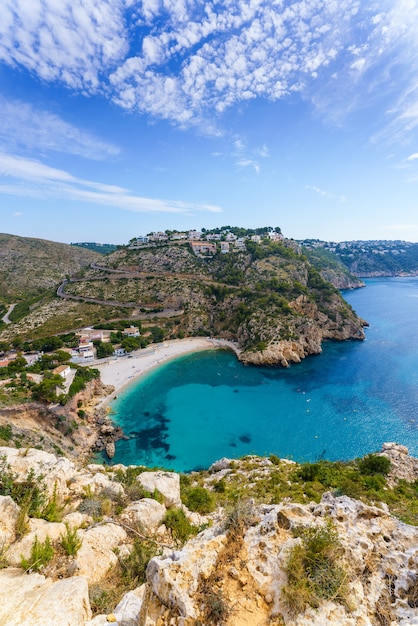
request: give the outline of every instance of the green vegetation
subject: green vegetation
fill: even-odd
[[[369,474],[370,460],[364,466],[361,459],[348,462],[338,462],[322,461],[297,465],[290,464],[272,455],[272,465],[267,475],[261,470],[258,457],[245,457],[239,461],[225,479],[211,483],[210,495],[216,504],[226,506],[252,498],[258,503],[277,504],[286,499],[298,503],[319,502],[325,492],[330,491],[336,496],[345,495],[373,505],[386,503],[391,513],[406,523],[418,526],[418,481],[408,483],[402,479],[396,487],[388,487],[384,473]],[[202,488],[209,475],[203,471],[193,476],[193,480],[187,475],[181,475],[182,502],[186,502],[188,492],[197,487]],[[388,466],[387,459],[382,462],[385,473]],[[380,455],[370,455],[379,459]],[[376,467],[374,459],[371,463]]]
[[[301,540],[291,549],[285,564],[285,571],[288,579],[287,584],[282,590],[286,605],[291,615],[296,615],[302,612],[309,606],[317,609],[322,600],[331,600],[341,603],[345,603],[347,594],[347,573],[341,563],[343,551],[339,541],[337,531],[329,524],[324,526],[299,527],[294,529],[294,535]]]
[[[57,493],[56,487],[55,485],[53,493],[51,498],[42,509],[41,516],[44,519],[49,522],[61,522],[64,508],[62,504],[59,500]]]
[[[53,374],[49,372],[45,372],[44,376],[42,380],[33,390],[33,395],[34,399],[46,402],[56,402],[59,400],[59,396],[57,394],[57,389],[64,389],[64,382],[62,377],[58,374]]]
[[[155,542],[136,538],[134,540],[132,549],[128,557],[119,560],[122,573],[122,578],[126,586],[130,589],[134,588],[144,583],[146,579],[145,575],[147,566],[150,560],[155,556],[161,552]]]
[[[243,249],[225,254],[218,253],[212,258],[198,258],[187,245],[167,244],[132,250],[122,246],[106,257],[101,256],[100,264],[120,272],[113,276],[104,270],[78,268],[76,274],[82,279],[68,283],[67,292],[77,296],[113,302],[111,306],[82,302],[56,300],[45,316],[46,309],[41,301],[29,305],[25,310],[27,319],[34,321],[31,339],[55,335],[59,332],[87,324],[112,330],[110,344],[119,344],[128,352],[145,347],[149,342],[158,343],[167,338],[194,336],[219,336],[238,341],[244,352],[262,351],[272,343],[281,340],[298,341],[307,328],[303,321],[318,322],[340,338],[345,333],[353,334],[355,325],[361,326],[354,313],[344,302],[338,291],[327,282],[294,240],[271,241],[267,234],[273,231],[280,232],[279,228],[244,229],[232,226],[228,231],[241,238],[256,234],[262,236],[259,242],[247,240]],[[140,337],[124,337],[121,331],[133,322],[118,302],[133,304],[144,316]],[[346,270],[340,269],[322,259],[326,278],[328,269],[332,265],[332,276],[346,274]],[[110,356],[112,348],[108,343],[98,343],[98,357]],[[53,343],[44,347],[58,352],[60,338],[55,338]],[[28,338],[28,325],[22,325],[20,342]],[[168,317],[151,318],[151,312],[162,312],[168,310]],[[225,238],[227,229],[212,229]],[[89,252],[76,246],[70,246],[72,251]],[[37,318],[37,310],[42,310],[41,323]],[[325,314],[327,320],[319,319],[320,313]],[[179,311],[179,316],[171,317],[174,311]],[[294,302],[299,298],[296,310]],[[204,231],[205,236],[213,231]],[[108,321],[118,317],[118,321]]]
[[[199,532],[199,528],[190,523],[182,509],[169,509],[164,517],[163,522],[166,527],[170,529],[174,540],[183,545],[191,536],[195,535]]]
[[[359,470],[361,474],[366,475],[372,475],[379,474],[386,475],[389,473],[391,465],[390,460],[384,456],[380,456],[372,454],[368,454],[368,455],[361,459],[358,464]]]
[[[75,243],[72,243],[69,245],[82,248],[90,250],[98,253],[104,255],[110,254],[110,253],[115,251],[119,247],[114,244],[103,244],[92,242],[79,242]]]
[[[35,475],[34,471],[30,470],[25,480],[18,481],[16,475],[12,473],[8,464],[5,456],[0,456],[0,495],[9,496],[20,506],[25,515],[32,517],[42,517],[42,513],[47,503],[47,497],[42,475]]]
[[[105,358],[114,354],[114,347],[111,343],[99,341],[95,341],[94,343],[96,350],[96,355],[98,359],[101,358]]]
[[[63,535],[61,535],[61,544],[65,552],[69,556],[75,556],[80,548],[82,544],[82,540],[77,533],[77,528],[72,528],[66,523],[66,533]]]
[[[182,500],[189,510],[203,514],[207,514],[211,512],[215,509],[216,503],[212,493],[203,487],[198,486],[196,487],[183,487],[182,492]]]
[[[36,536],[32,547],[30,557],[27,559],[22,556],[21,559],[21,567],[27,572],[38,572],[50,562],[54,555],[54,549],[48,536],[44,542],[40,542]]]
[[[6,424],[8,425],[1,425],[0,428],[0,441],[2,441],[7,444],[7,443],[11,441],[12,437],[12,428],[10,424]]]
[[[25,307],[37,304],[39,298],[48,291],[50,294],[54,293],[57,284],[67,275],[72,275],[93,261],[104,258],[100,255],[91,251],[73,247],[66,244],[5,234],[0,234],[0,247],[4,253],[2,259],[2,271],[0,275],[0,302],[15,303],[25,302]],[[18,307],[11,318],[15,320],[21,317],[23,310]]]
[[[100,374],[99,370],[93,368],[78,366],[75,376],[71,384],[67,395],[71,398],[72,397],[81,391],[84,390],[88,382],[100,378]]]

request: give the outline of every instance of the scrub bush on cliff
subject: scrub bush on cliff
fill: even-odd
[[[346,583],[348,576],[342,564],[343,549],[339,540],[338,533],[330,523],[324,526],[296,527],[293,532],[295,536],[300,538],[300,542],[293,546],[289,553],[285,566],[288,582],[282,590],[285,603],[290,614],[296,615],[302,612],[309,606],[318,608],[322,600],[332,600],[342,604],[346,603],[347,589]]]

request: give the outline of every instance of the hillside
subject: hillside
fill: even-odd
[[[69,245],[79,247],[100,253],[101,255],[105,255],[110,253],[117,249],[118,245],[106,243],[105,244],[93,242],[73,242]]]
[[[359,277],[400,276],[418,276],[418,244],[404,241],[387,241],[383,240],[369,241],[349,241],[337,243],[317,240],[305,240],[299,242],[304,248],[310,258],[320,259],[328,265],[333,262],[341,264],[352,274]]]
[[[239,358],[247,363],[265,363],[286,365],[290,362],[298,362],[307,355],[321,352],[321,342],[325,339],[362,339],[364,322],[358,318],[331,283],[326,281],[293,241],[285,240],[281,242],[248,243],[245,251],[202,258],[193,253],[188,244],[159,246],[136,249],[123,248],[103,259],[100,265],[86,271],[83,279],[65,284],[65,295],[75,298],[87,298],[117,303],[144,311],[159,310],[178,313],[164,326],[170,337],[190,335],[208,335],[236,341],[242,352]],[[347,279],[347,272],[338,274],[335,267],[329,269],[329,274],[338,275],[345,286],[359,285],[354,279]]]
[[[142,247],[121,247],[111,254],[103,256],[79,247],[5,235],[2,239],[2,301],[21,300],[11,314],[12,325],[3,328],[0,338],[9,341],[18,336],[22,340],[64,332],[83,325],[99,325],[112,318],[143,319],[143,331],[158,327],[158,333],[153,332],[151,337],[170,338],[201,335],[212,336],[235,341],[242,361],[257,364],[286,365],[320,352],[322,340],[362,339],[364,322],[358,318],[341,296],[337,288],[359,287],[363,284],[333,259],[328,263],[313,256],[309,259],[294,240],[272,241],[266,238],[256,242],[248,239],[241,249],[222,254],[219,245],[208,243],[211,254],[197,254],[193,244],[182,242],[161,243]],[[64,280],[58,291],[59,299],[55,293],[58,283]]]
[[[418,606],[417,549],[418,537],[416,499],[418,460],[408,456],[407,448],[391,443],[383,445],[382,452],[346,463],[322,462],[300,465],[285,459],[248,456],[239,460],[221,459],[206,470],[185,475],[133,466],[79,465],[39,449],[0,447],[0,623],[10,626],[104,626],[112,622],[124,626],[325,626],[406,626],[416,623]]]
[[[100,254],[76,246],[39,239],[22,237],[6,234],[0,234],[0,303],[9,303],[22,300],[27,300],[44,294],[46,290],[53,288],[67,275],[74,275],[92,262],[102,258]]]

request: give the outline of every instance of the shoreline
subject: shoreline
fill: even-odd
[[[217,349],[227,349],[233,351],[238,357],[240,350],[235,343],[227,340],[198,337],[190,338],[169,340],[158,344],[152,344],[148,347],[121,357],[113,357],[101,363],[96,363],[92,366],[99,370],[102,383],[114,387],[113,391],[97,403],[96,410],[105,407],[130,385],[137,382],[144,374],[177,357],[194,352]]]

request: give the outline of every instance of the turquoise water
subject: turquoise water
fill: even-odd
[[[365,341],[331,342],[323,344],[323,352],[287,369],[244,367],[231,352],[219,351],[200,352],[166,363],[143,378],[112,403],[113,418],[131,438],[117,443],[114,463],[157,465],[183,471],[206,467],[223,456],[236,457],[251,453],[266,455],[272,453],[299,461],[348,459],[378,450],[384,441],[396,441],[408,446],[411,453],[418,454],[418,278],[370,279],[366,288],[343,293],[357,313],[370,322]]]

